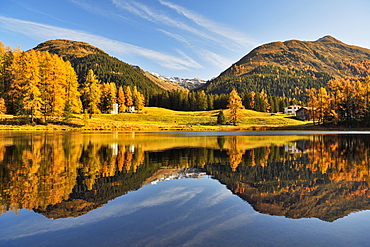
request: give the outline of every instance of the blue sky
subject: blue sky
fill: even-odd
[[[370,48],[370,0],[364,0],[185,0],[0,0],[0,40],[15,49],[19,44],[23,50],[27,50],[46,40],[55,39],[65,39],[83,41],[98,47],[125,62],[139,66],[145,70],[171,76],[190,78],[196,77],[207,80],[218,75],[254,48],[265,43],[295,39],[313,41],[328,34],[348,44]]]

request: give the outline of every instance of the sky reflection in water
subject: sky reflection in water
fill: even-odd
[[[215,180],[208,178],[199,179],[184,179],[161,182],[155,185],[148,185],[137,191],[131,192],[112,201],[103,207],[92,211],[80,217],[54,220],[48,219],[43,216],[22,209],[17,216],[10,212],[0,217],[0,224],[4,227],[0,235],[4,246],[68,246],[107,246],[111,245],[132,246],[301,246],[367,246],[370,215],[368,211],[355,213],[331,223],[326,222],[316,219],[287,219],[283,217],[263,215],[255,212],[251,206],[229,191],[226,187]]]
[[[356,212],[343,217],[335,218],[333,222],[329,222],[315,218],[303,218],[295,219],[259,213],[252,207],[262,207],[257,204],[252,206],[235,194],[248,195],[233,188],[234,184],[224,185],[214,178],[217,176],[226,181],[230,175],[241,176],[244,168],[253,173],[253,167],[249,165],[238,167],[233,171],[223,168],[223,164],[214,163],[214,167],[204,167],[211,172],[220,172],[225,169],[228,173],[211,176],[207,175],[197,179],[191,178],[163,181],[153,184],[147,183],[139,189],[115,198],[104,205],[99,205],[94,209],[77,217],[59,218],[54,220],[26,209],[21,209],[16,212],[5,212],[0,217],[0,246],[365,246],[369,243],[370,217],[369,211]],[[166,148],[158,153],[154,152],[154,156],[150,156],[147,160],[162,162],[174,159],[183,148],[172,151]],[[223,148],[231,149],[236,142],[241,147],[250,141],[241,142],[242,139],[230,139],[226,138]],[[363,145],[364,149],[354,151],[368,150],[366,142],[350,136],[344,146],[351,144]],[[250,155],[251,149],[261,153],[264,149],[251,146],[242,151],[243,157]],[[220,151],[220,153],[207,153],[214,155],[216,160],[225,155],[236,155],[229,151]],[[340,146],[343,144],[332,145],[338,137],[328,139],[331,148]],[[207,146],[216,141],[220,144],[220,139],[206,139]],[[268,201],[271,210],[281,202]],[[100,157],[106,157],[106,152],[116,155],[103,145],[104,154]],[[102,183],[112,184],[111,189],[115,189],[115,180]],[[276,152],[287,147],[276,144]],[[278,196],[268,200],[287,200]],[[331,167],[326,173],[337,174]],[[364,182],[358,181],[355,186],[364,186]],[[161,154],[168,158],[163,160],[159,158]],[[193,148],[194,155],[201,151]],[[332,184],[341,183],[332,179]],[[319,143],[327,139],[319,138]],[[324,209],[312,206],[319,211]],[[269,166],[274,168],[274,164],[270,162]],[[254,199],[253,193],[248,200]],[[140,166],[135,174],[140,173]],[[94,191],[94,187],[86,192]],[[311,142],[311,148],[316,147]],[[108,177],[100,178],[105,181]],[[260,195],[266,192],[258,192]],[[307,154],[301,153],[302,157]],[[271,196],[271,192],[266,193]]]

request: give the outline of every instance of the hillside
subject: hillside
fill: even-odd
[[[163,88],[158,85],[147,77],[145,75],[142,71],[109,55],[102,50],[89,44],[82,42],[66,40],[57,40],[51,40],[41,43],[33,49],[40,51],[47,51],[58,55],[71,62],[78,76],[79,82],[81,84],[89,69],[93,69],[98,78],[102,82],[114,82],[118,86],[137,86],[138,90],[150,94],[163,91]]]
[[[93,54],[104,54],[106,53],[102,50],[87,43],[83,42],[67,40],[55,39],[57,40],[51,40],[41,43],[34,48],[36,50],[43,51],[47,51],[54,54],[57,54],[67,60],[72,60],[72,59],[84,57]]]
[[[348,45],[330,36],[326,36],[315,41],[304,41],[292,40],[284,42],[275,42],[262,45],[256,48],[249,53],[222,73],[216,78],[205,85],[200,89],[212,93],[221,93],[228,92],[234,88],[238,89],[239,92],[246,91],[260,91],[264,89],[271,95],[279,96],[283,95],[296,97],[304,93],[305,88],[324,86],[328,80],[332,78],[337,78],[360,79],[370,74],[370,50],[355,46]]]

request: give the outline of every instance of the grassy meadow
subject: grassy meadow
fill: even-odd
[[[45,129],[70,129],[93,130],[112,130],[135,131],[150,131],[173,130],[230,130],[253,129],[266,129],[276,127],[290,127],[306,125],[312,122],[299,121],[288,115],[258,112],[251,110],[242,110],[241,118],[237,126],[227,125],[217,125],[217,117],[219,110],[187,112],[185,111],[176,111],[155,107],[145,107],[142,113],[101,114],[97,114],[90,118],[86,115],[82,114],[77,114],[72,117],[68,123],[61,120],[55,120],[44,123],[34,125],[26,124],[22,124],[19,118],[7,115],[1,116],[0,129],[42,130]],[[229,110],[223,110],[227,120],[229,115]]]
[[[210,130],[233,129],[260,129],[274,127],[299,126],[309,124],[310,122],[299,121],[289,116],[282,114],[275,114],[258,112],[244,109],[242,112],[238,126],[224,125],[217,125],[217,117],[219,110],[187,112],[185,111],[176,111],[155,107],[145,107],[142,113],[126,113],[114,115],[110,114],[104,114],[94,115],[92,119],[87,119],[83,128],[92,128],[100,126],[104,129],[113,127],[119,129],[123,128],[128,129],[151,130],[149,129],[160,130]],[[223,110],[227,120],[229,115],[229,110]]]

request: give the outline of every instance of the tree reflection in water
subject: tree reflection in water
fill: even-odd
[[[351,212],[370,208],[369,171],[368,159],[370,146],[367,136],[331,135],[268,137],[225,136],[211,137],[172,137],[168,135],[146,136],[132,136],[125,134],[104,135],[77,133],[35,133],[21,134],[4,134],[0,141],[1,180],[0,185],[2,212],[15,211],[23,208],[31,209],[52,219],[79,216],[104,205],[109,201],[132,190],[137,190],[150,182],[183,177],[191,171],[194,178],[203,171],[223,183],[234,193],[251,204],[256,211],[267,214],[285,216],[291,218],[315,217],[327,221],[333,221],[346,215]]]

